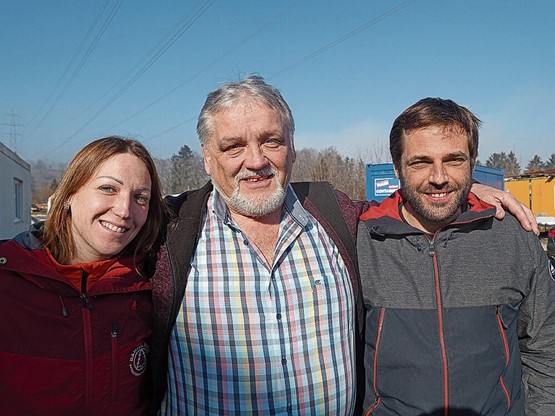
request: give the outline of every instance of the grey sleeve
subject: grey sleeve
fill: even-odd
[[[555,269],[541,246],[536,236],[530,235],[531,258],[535,260],[535,268],[530,283],[530,291],[521,306],[519,317],[519,341],[523,372],[522,379],[524,386],[527,416],[555,416]]]

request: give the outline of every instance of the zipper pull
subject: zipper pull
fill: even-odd
[[[86,308],[90,310],[94,310],[93,305],[89,300],[85,294],[80,294],[80,298],[82,299],[84,303]]]
[[[64,303],[63,299],[61,295],[58,295],[58,297],[60,301],[62,308],[61,307],[61,312],[63,317],[68,317],[69,315],[69,313]]]
[[[428,254],[432,257],[435,255],[435,240],[431,240],[429,246]]]
[[[111,334],[112,338],[116,338],[118,335],[118,324],[114,322],[113,324],[112,322],[112,327]]]

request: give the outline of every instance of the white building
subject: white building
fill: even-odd
[[[0,239],[5,239],[14,237],[18,233],[29,229],[31,222],[31,169],[29,164],[8,148],[4,144],[0,143]]]

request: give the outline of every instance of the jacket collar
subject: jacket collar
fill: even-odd
[[[423,234],[424,232],[413,227],[404,221],[400,213],[400,207],[406,201],[403,197],[402,192],[398,190],[383,201],[380,205],[369,208],[366,212],[361,215],[360,220],[365,221],[367,226],[372,231],[382,235],[389,234]],[[469,193],[465,206],[465,210],[453,221],[442,228],[455,227],[459,227],[465,224],[494,217],[496,211],[495,207],[479,199],[474,193]]]

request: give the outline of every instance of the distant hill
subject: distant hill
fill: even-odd
[[[30,161],[31,166],[32,186],[32,203],[37,204],[46,203],[49,197],[55,190],[63,172],[64,172],[66,165],[62,163],[55,163],[47,161],[39,160],[37,161]]]

